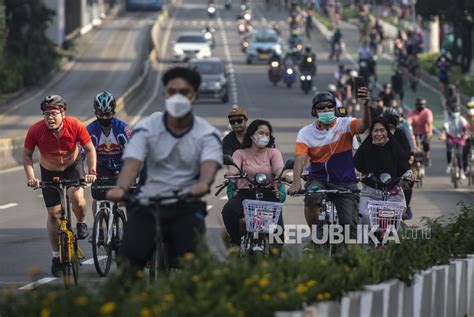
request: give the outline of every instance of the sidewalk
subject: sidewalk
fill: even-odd
[[[425,83],[420,81],[418,89],[415,93],[410,90],[408,86],[408,81],[406,78],[405,83],[405,89],[404,106],[407,110],[413,108],[416,98],[421,97],[427,100],[430,108],[433,112],[434,118],[434,123],[435,127],[440,128],[443,123],[443,112],[441,100],[441,97],[436,87],[433,87]],[[339,26],[342,32],[346,48],[347,53],[351,56],[354,61],[351,67],[357,69],[358,67],[355,61],[356,61],[358,57],[357,53],[358,49],[361,45],[359,39],[359,32],[356,26],[345,21],[341,21]],[[378,60],[377,66],[378,76],[378,84],[382,85],[387,82],[390,82],[390,79],[393,73],[393,63],[387,56],[381,55]],[[327,38],[331,33],[326,30],[324,25],[317,23],[317,25],[323,35]]]

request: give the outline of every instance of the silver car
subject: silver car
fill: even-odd
[[[176,61],[186,61],[194,57],[198,58],[202,58],[211,57],[212,53],[210,45],[208,41],[203,34],[196,32],[192,33],[182,33],[178,34],[175,42],[173,42],[173,55]]]
[[[222,102],[229,102],[229,93],[228,74],[226,70],[224,62],[218,58],[206,58],[204,59],[192,59],[189,63],[189,67],[194,68],[201,74],[202,81],[199,90],[199,94],[202,99],[209,98],[218,99]]]

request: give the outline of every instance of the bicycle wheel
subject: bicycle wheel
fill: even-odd
[[[101,277],[105,277],[108,273],[110,269],[112,258],[111,256],[112,248],[111,244],[107,245],[108,227],[108,215],[103,208],[96,215],[94,221],[93,230],[92,247],[94,263],[97,272]]]
[[[61,232],[59,237],[60,257],[62,267],[63,275],[63,280],[66,287],[67,288],[72,285],[76,284],[73,274],[72,255],[69,249],[69,235],[65,232]]]
[[[451,165],[451,178],[455,189],[459,188],[458,187],[458,169],[457,157],[456,153],[453,152],[452,156],[453,154]]]
[[[76,239],[74,241],[74,254],[72,254],[71,265],[72,273],[75,285],[78,285],[79,277],[79,266],[82,264],[80,264],[78,248],[78,243]]]
[[[123,231],[125,222],[126,222],[126,218],[123,210],[121,209],[117,209],[114,218],[112,232],[112,246],[115,256],[115,261],[118,268],[120,264],[119,259],[119,252],[123,235]]]

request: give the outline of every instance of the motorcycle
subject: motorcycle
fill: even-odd
[[[225,0],[225,4],[224,2],[225,8],[226,10],[230,10],[232,6],[232,0]]]
[[[209,44],[210,44],[211,48],[215,48],[215,39],[214,34],[215,30],[211,28],[212,29],[208,30],[205,29],[201,32],[203,33],[205,38]]]
[[[332,50],[329,57],[330,61],[331,59],[332,61],[335,56],[336,61],[339,62],[341,53],[342,51],[342,43],[334,43]]]
[[[278,82],[282,79],[282,66],[280,62],[276,61],[272,61],[270,64],[270,67],[268,71],[269,80],[276,86]]]
[[[219,190],[215,193],[215,197],[234,180],[243,179],[247,179],[251,185],[250,191],[255,194],[255,199],[247,199],[243,201],[244,213],[244,217],[240,222],[241,241],[240,248],[240,256],[261,254],[268,257],[271,254],[269,236],[269,226],[278,224],[281,215],[283,204],[279,202],[267,201],[263,200],[264,194],[271,188],[266,175],[262,173],[256,174],[254,179],[249,178],[247,174],[235,163],[230,155],[224,155],[224,165],[233,166],[238,169],[239,174],[231,176],[225,175],[225,182],[218,186]],[[275,180],[275,188],[279,188],[280,184],[287,184],[282,178],[284,171],[292,169],[294,164],[294,160],[290,159],[285,164],[281,173]]]
[[[311,91],[313,84],[313,82],[312,77],[309,72],[304,72],[300,75],[301,89],[305,92],[303,93],[308,94],[310,90]]]
[[[251,33],[253,29],[253,28],[250,22],[245,21],[247,20],[240,19],[237,23],[237,31],[240,37],[248,33]]]
[[[286,84],[288,88],[291,88],[294,82],[295,84],[297,76],[295,69],[294,71],[294,68],[288,67],[285,71],[283,75],[283,80],[285,84]]]
[[[214,4],[210,4],[207,9],[208,14],[210,18],[214,18],[217,10]]]

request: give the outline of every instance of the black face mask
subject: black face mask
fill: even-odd
[[[416,106],[416,108],[420,113],[424,108],[424,106]]]
[[[107,119],[99,118],[97,119],[99,123],[102,127],[109,127],[111,125],[112,121],[113,118]]]

